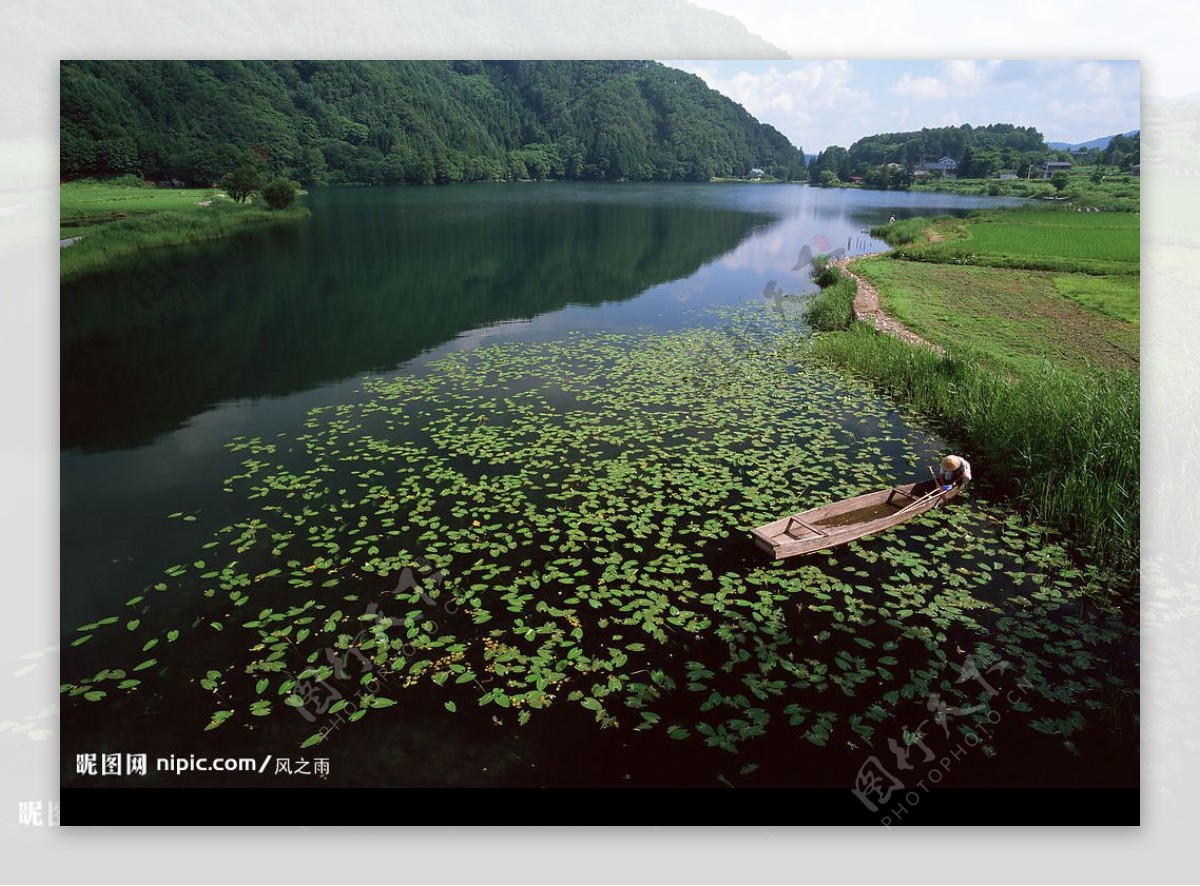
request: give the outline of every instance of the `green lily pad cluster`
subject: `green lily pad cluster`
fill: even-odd
[[[313,409],[295,437],[234,439],[228,446],[241,468],[224,482],[235,518],[127,604],[132,614],[82,626],[73,644],[106,642],[131,662],[63,684],[67,697],[100,703],[121,692],[182,692],[153,683],[185,645],[193,690],[212,710],[208,729],[248,727],[261,717],[294,717],[313,681],[357,685],[360,700],[351,722],[391,706],[412,686],[436,687],[449,729],[471,708],[486,708],[501,728],[521,726],[555,705],[578,705],[602,728],[651,732],[753,757],[756,739],[783,729],[809,745],[880,746],[922,717],[930,693],[960,707],[995,703],[979,682],[959,680],[966,655],[1012,663],[996,680],[1029,682],[1019,708],[1033,728],[1069,742],[1137,691],[1120,652],[1136,634],[1136,613],[1124,615],[1118,603],[1129,591],[1075,558],[1057,536],[973,495],[886,533],[794,562],[774,563],[751,545],[750,526],[920,474],[942,451],[936,436],[902,419],[893,405],[808,358],[794,313],[741,310],[723,314],[717,324],[670,334],[574,335],[552,342],[504,342],[441,357],[419,372],[365,380],[359,401]],[[170,610],[177,624],[151,604],[165,590],[186,600]],[[204,667],[194,665],[197,647],[211,652]],[[69,646],[62,671],[74,671]]]

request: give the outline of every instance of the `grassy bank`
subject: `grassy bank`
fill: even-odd
[[[973,352],[1022,368],[1037,369],[1046,359],[1065,367],[1084,369],[1093,366],[1136,371],[1139,364],[1140,337],[1137,322],[1138,277],[1129,275],[1110,277],[903,261],[882,256],[854,262],[854,271],[870,281],[880,291],[883,310],[923,337],[957,351],[968,345]]]
[[[60,194],[60,237],[83,237],[60,253],[60,278],[66,282],[99,270],[111,262],[134,255],[141,250],[226,237],[238,230],[248,227],[307,218],[311,212],[299,206],[277,212],[256,199],[240,205],[211,189],[158,189],[99,182],[80,182],[63,185]]]
[[[1014,497],[1036,518],[1068,532],[1100,562],[1134,573],[1139,554],[1139,363],[1137,218],[1132,215],[1017,211],[991,212],[972,219],[911,219],[877,229],[879,235],[906,246],[887,256],[858,260],[852,267],[879,290],[883,309],[920,335],[946,349],[945,356],[880,334],[852,319],[853,281],[833,269],[822,277],[823,291],[811,301],[805,317],[814,329],[834,331],[815,340],[814,353],[887,390],[932,418],[944,433],[961,444],[988,485]],[[1050,265],[1049,271],[997,265],[997,258],[1015,265]],[[1126,272],[1105,276],[1096,273],[1101,263]],[[974,244],[969,251],[948,247],[953,242]],[[1089,272],[1078,272],[1079,262],[1091,263]]]
[[[990,485],[1014,495],[1036,519],[1060,527],[1074,536],[1101,561],[1128,570],[1136,569],[1139,551],[1139,388],[1137,376],[1121,372],[1063,370],[1047,362],[1039,369],[1000,372],[991,360],[975,356],[943,356],[876,333],[864,324],[856,324],[846,332],[818,338],[813,348],[818,356],[847,367],[935,418],[946,433],[964,444],[976,466],[976,474],[987,477]]]
[[[149,188],[134,176],[111,180],[88,180],[65,183],[60,188],[60,236],[64,238],[88,233],[109,223],[131,217],[138,217],[165,211],[195,212],[202,208],[199,204],[206,201],[227,200],[222,191],[214,188]]]

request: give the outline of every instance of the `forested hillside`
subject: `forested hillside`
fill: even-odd
[[[830,170],[844,180],[848,180],[852,172],[860,174],[869,168],[894,163],[910,171],[917,168],[923,160],[936,161],[945,156],[951,157],[957,164],[957,176],[965,178],[986,178],[1001,170],[1025,172],[1029,165],[1045,162],[1048,150],[1043,135],[1034,127],[1021,127],[1010,124],[995,124],[978,127],[965,124],[915,131],[877,134],[858,140],[847,149],[833,145],[818,156],[810,171],[815,181],[822,170]]]
[[[68,61],[61,64],[61,173],[64,178],[130,174],[207,186],[253,155],[271,176],[283,176],[307,183],[431,183],[532,178],[674,180],[703,181],[715,176],[746,176],[755,166],[780,179],[804,179],[803,151],[694,76],[653,62],[588,61],[580,62],[316,61],[304,62]]]

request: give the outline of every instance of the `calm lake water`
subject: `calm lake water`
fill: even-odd
[[[852,255],[887,248],[866,231],[893,216],[960,214],[1004,201],[944,195],[746,185],[594,185],[548,183],[464,187],[315,189],[305,200],[314,216],[305,222],[244,234],[231,241],[150,252],[139,262],[62,289],[62,615],[64,627],[97,617],[186,551],[192,540],[161,520],[183,502],[198,510],[218,504],[220,481],[237,462],[222,447],[235,434],[269,435],[296,426],[308,409],[353,398],[363,375],[418,368],[430,356],[504,338],[545,338],[572,332],[669,330],[715,322],[703,308],[764,302],[771,292],[812,292],[806,261],[814,253],[843,250]]]
[[[288,587],[265,581],[248,607],[198,574],[221,564],[214,534],[235,524],[249,533],[226,577],[275,562],[257,544],[263,516],[277,534],[284,522],[320,548],[338,526],[367,530],[390,522],[392,488],[418,512],[408,549],[448,533],[447,552],[470,549],[471,517],[512,541],[460,566],[453,579],[500,591],[538,571],[568,589],[592,564],[573,561],[556,515],[594,519],[587,555],[616,519],[626,534],[586,581],[609,582],[610,598],[568,597],[557,628],[532,626],[533,593],[486,605],[548,653],[514,672],[565,659],[575,624],[593,656],[633,609],[652,599],[661,646],[610,648],[612,677],[578,705],[560,701],[515,729],[509,707],[446,694],[442,683],[414,680],[394,709],[337,732],[339,769],[340,785],[708,785],[719,778],[846,787],[888,707],[915,705],[914,726],[939,667],[969,651],[1020,656],[1060,675],[1042,694],[1042,730],[1010,716],[1007,754],[963,764],[958,784],[1136,781],[1137,760],[1102,735],[1074,769],[1059,737],[1078,729],[1074,691],[1110,715],[1127,695],[1101,685],[1091,647],[1136,658],[1136,640],[1070,595],[1096,577],[1083,574],[1056,540],[981,500],[879,548],[848,550],[813,564],[770,570],[739,528],[795,507],[796,495],[848,494],[921,468],[945,443],[889,403],[805,362],[738,357],[789,400],[779,406],[726,362],[702,369],[734,335],[755,336],[810,291],[808,260],[816,253],[862,254],[886,248],[866,231],[893,216],[965,214],[996,199],[762,185],[543,185],[322,189],[305,198],[313,218],[201,246],[161,251],[62,290],[62,629],[68,641],[83,623],[135,611],[64,655],[64,681],[121,665],[123,678],[158,674],[157,688],[64,704],[63,753],[137,747],[174,753],[245,750],[248,727],[264,749],[293,749],[313,728],[286,710],[205,733],[210,710],[190,702],[206,666],[242,668],[246,612],[289,605]],[[324,584],[360,606],[381,589],[369,562]],[[669,604],[717,580],[739,601],[758,596],[752,625],[710,592],[682,615]],[[645,711],[644,731],[595,727],[622,692],[626,708]],[[620,565],[622,547],[663,525],[664,559],[652,549]],[[722,745],[755,736],[758,762],[724,763]],[[186,592],[155,596],[151,589],[175,563]],[[243,711],[255,682],[230,673],[230,702]],[[623,600],[614,581],[641,572],[636,600]],[[440,644],[474,629],[462,624],[425,630]],[[787,680],[806,690],[804,710],[784,706]],[[725,703],[740,716],[711,727],[702,717]],[[294,585],[329,564],[290,562]],[[247,498],[245,469],[274,478]],[[730,620],[713,633],[698,625],[704,612]],[[1031,774],[1020,761],[1041,747],[1045,762]],[[308,482],[328,482],[334,501],[306,491]],[[689,692],[663,692],[673,673]],[[670,720],[698,731],[686,742]],[[803,730],[802,757],[787,722]],[[166,630],[192,628],[176,643]]]

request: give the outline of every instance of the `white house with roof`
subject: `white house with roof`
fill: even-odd
[[[955,172],[957,165],[956,161],[951,157],[947,155],[936,161],[930,161],[922,160],[917,169],[916,174],[924,173],[925,174],[939,173],[944,177],[948,174]]]

